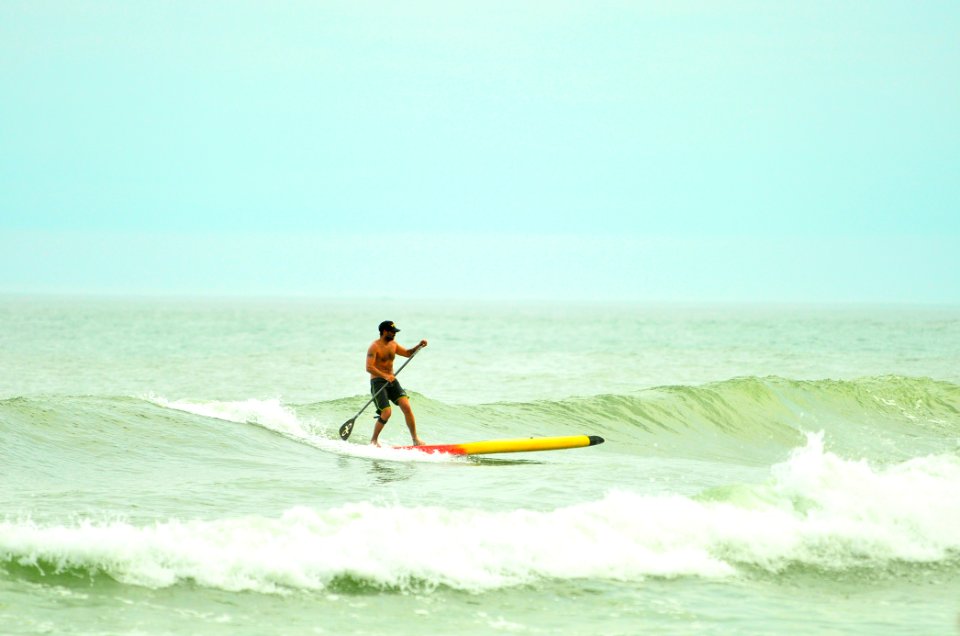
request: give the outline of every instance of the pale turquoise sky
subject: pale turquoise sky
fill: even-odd
[[[628,300],[960,302],[960,2],[939,2],[61,2],[0,2],[0,292],[263,294],[369,297],[624,299]]]

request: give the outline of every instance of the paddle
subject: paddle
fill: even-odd
[[[362,413],[390,383],[386,383],[373,396],[360,410],[356,415],[345,422],[339,429],[339,434],[342,440],[347,440],[352,432],[355,421]],[[397,376],[403,369],[413,358],[419,350],[419,347],[413,351],[409,357],[393,376]]]

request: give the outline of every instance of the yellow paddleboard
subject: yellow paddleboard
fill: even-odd
[[[456,444],[409,446],[394,447],[402,449],[415,450],[427,453],[441,453],[455,455],[468,455],[500,453],[542,451],[574,448],[597,445],[605,442],[602,437],[591,435],[576,435],[571,436],[491,440],[471,442]]]

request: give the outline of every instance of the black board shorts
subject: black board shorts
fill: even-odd
[[[389,406],[389,401],[393,401],[397,405],[400,398],[408,396],[402,386],[396,380],[377,395],[383,385],[388,383],[384,378],[372,378],[370,382],[371,384],[371,394],[376,396],[374,400],[378,416],[381,411]]]

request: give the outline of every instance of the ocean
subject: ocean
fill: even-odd
[[[0,633],[102,635],[233,634],[956,634],[960,612],[960,307],[670,305],[62,297],[9,296],[0,301]],[[396,321],[404,346],[430,341],[398,378],[411,396],[421,438],[435,444],[502,438],[586,434],[603,436],[603,445],[569,450],[456,458],[369,446],[373,408],[360,415],[350,441],[340,441],[336,430],[369,399],[364,353],[384,319]],[[410,443],[398,409],[380,438],[386,446]]]

